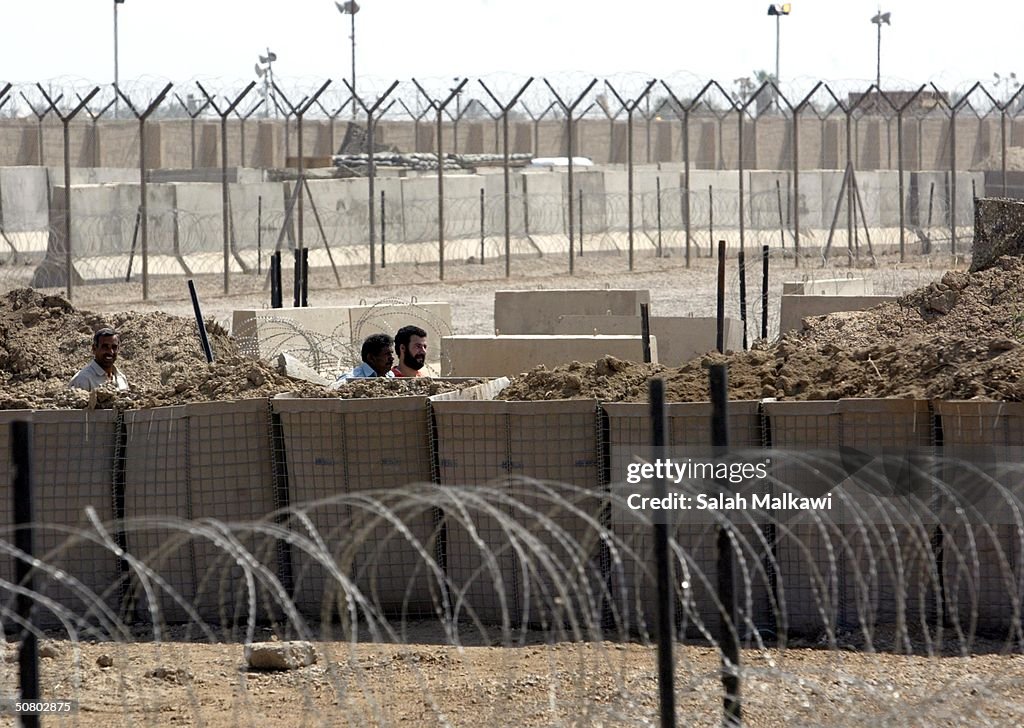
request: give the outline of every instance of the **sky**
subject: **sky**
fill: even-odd
[[[441,83],[456,77],[531,76],[571,80],[570,71],[606,79],[631,74],[661,78],[717,79],[724,85],[758,70],[774,72],[777,23],[763,0],[452,0],[443,3],[418,0],[359,0],[356,28],[356,77],[375,87],[395,79],[434,79]],[[332,0],[127,0],[117,8],[120,81],[155,78],[181,83],[197,78],[242,84],[254,79],[257,56],[269,48],[279,56],[273,72],[284,84],[350,77],[350,17],[341,15]],[[882,26],[882,75],[885,87],[913,88],[931,81],[944,88],[961,89],[976,80],[994,82],[993,73],[1024,72],[1019,52],[1024,4],[1007,0],[974,0],[955,4],[941,0],[888,0],[881,9],[891,13],[891,26]],[[22,83],[72,78],[103,84],[113,81],[114,0],[0,0],[0,82]],[[875,77],[877,28],[870,20],[879,8],[877,0],[795,0],[790,15],[779,19],[782,89],[809,88],[817,79],[867,86]]]

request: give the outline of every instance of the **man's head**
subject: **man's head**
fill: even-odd
[[[361,353],[362,360],[373,368],[378,376],[385,376],[394,364],[394,357],[392,352],[393,340],[388,334],[379,333],[368,336],[362,344]]]
[[[115,330],[105,327],[99,329],[94,333],[93,340],[93,351],[94,359],[101,368],[108,372],[112,369],[117,358],[119,347],[119,336]]]
[[[419,370],[424,366],[427,352],[427,332],[423,329],[414,325],[403,326],[397,333],[394,340],[395,350],[400,363],[415,371]]]

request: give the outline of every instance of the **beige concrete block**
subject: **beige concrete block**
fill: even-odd
[[[443,343],[445,358],[441,376],[514,376],[541,364],[551,368],[574,361],[591,362],[607,355],[630,361],[643,361],[643,342],[641,336],[572,336],[522,335],[502,336],[467,335],[445,337]],[[658,362],[657,338],[651,336],[652,362]]]
[[[569,289],[555,290],[533,291],[495,291],[495,331],[501,334],[551,334],[557,317],[563,314],[640,316],[640,303],[649,303],[649,291],[633,289]]]
[[[783,283],[783,295],[831,295],[852,296],[873,295],[873,281],[860,278],[836,278],[832,279],[793,281]]]
[[[658,361],[668,366],[678,366],[717,348],[717,319],[713,317],[650,317],[650,332],[658,340]],[[567,314],[558,317],[554,327],[554,335],[575,334],[640,335],[641,319],[636,316],[596,316]],[[727,318],[724,323],[725,350],[738,351],[742,349],[742,320]]]
[[[343,358],[346,365],[352,355],[351,340],[350,307],[344,306],[311,307],[302,308],[258,309],[234,310],[232,316],[232,334],[242,351],[249,355],[268,358],[282,352],[287,352],[297,356],[308,365],[313,352],[335,362]],[[358,346],[354,355],[358,361]]]
[[[896,296],[869,295],[783,295],[781,299],[780,314],[780,333],[802,329],[802,321],[805,317],[818,316],[839,312],[867,310],[883,303],[897,301]]]

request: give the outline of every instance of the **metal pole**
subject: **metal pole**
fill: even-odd
[[[508,135],[508,112],[506,108],[502,115],[503,151],[503,174],[504,194],[503,207],[505,242],[505,277],[510,278],[510,181]]]
[[[223,253],[224,275],[224,291],[225,295],[229,294],[230,284],[230,241],[229,198],[227,168],[228,161],[227,146],[227,115],[221,115],[221,176],[222,210]]]
[[[261,263],[262,265],[262,195],[258,195],[257,222],[257,247],[258,251],[257,268],[257,274],[260,275],[262,271]]]
[[[951,108],[950,125],[950,183],[949,187],[950,193],[950,203],[949,207],[950,213],[951,251],[951,255],[955,258],[957,251],[957,239],[956,222],[957,200],[956,159],[956,121],[957,107]]]
[[[372,286],[376,281],[375,258],[375,216],[374,212],[375,194],[375,160],[374,121],[372,111],[367,111],[367,130],[368,160],[367,168],[368,180],[368,223],[370,266],[370,282]],[[352,16],[354,21],[354,12]]]
[[[71,201],[70,188],[71,184],[70,173],[70,161],[69,118],[63,118],[64,184],[64,200],[65,240],[66,287],[68,300],[72,301],[73,270],[72,259],[71,226]]]
[[[769,275],[769,245],[762,245],[762,294],[761,298],[762,312],[761,339],[767,339],[768,335],[768,297]]]
[[[650,343],[650,331],[649,304],[645,303],[640,303],[641,317],[641,331],[643,346],[643,359],[644,363],[652,363],[652,355]]]
[[[444,186],[442,140],[443,131],[442,127],[443,119],[442,115],[443,107],[438,105],[436,118],[437,128],[437,161],[438,217],[439,272],[439,280],[444,281]]]
[[[32,426],[30,422],[19,420],[11,423],[10,433],[13,463],[15,467],[13,487],[14,543],[16,550],[25,553],[23,557],[15,557],[14,570],[16,583],[27,591],[16,596],[16,612],[26,626],[22,628],[19,650],[19,678],[20,698],[25,701],[36,701],[40,698],[38,644],[36,634],[31,628],[33,599],[31,594],[36,592],[31,561],[34,553],[33,471],[31,454],[32,448]],[[20,715],[21,726],[40,726],[40,715],[32,713]]]
[[[569,272],[571,276],[574,272],[574,220],[572,200],[573,196],[574,188],[573,182],[574,178],[573,171],[573,152],[574,126],[572,118],[572,110],[568,109],[566,114],[567,122],[568,161],[567,170],[568,180],[567,178],[569,200],[568,209],[568,232]]]
[[[657,229],[658,251],[657,255],[660,259],[663,255],[662,236],[662,213],[661,188],[660,175],[656,179],[656,215]]]
[[[353,96],[352,107],[352,118],[355,119],[357,114],[357,109],[355,96],[356,92],[356,48],[355,25],[355,3],[353,3],[353,11],[351,14],[351,84]]]
[[[484,265],[485,249],[485,192],[484,188],[480,188],[479,210],[480,214],[479,218],[480,222],[480,264]]]
[[[898,179],[898,200],[900,235],[899,247],[900,257],[900,262],[905,262],[906,258],[905,245],[905,191],[903,145],[903,111],[901,107],[897,114],[897,157]],[[1005,182],[1005,170],[1004,172],[1004,184]]]
[[[776,40],[775,77],[776,83],[780,83],[780,31],[781,23],[780,25],[781,14],[776,14]]]
[[[880,72],[880,62],[881,54],[880,50],[881,44],[881,26],[882,24],[880,17],[877,26],[877,48],[876,71],[876,89],[881,91]]]
[[[385,190],[382,189],[380,193],[380,202],[381,206],[380,215],[381,237],[381,267],[383,270],[386,266],[386,201]]]
[[[739,246],[741,251],[745,248],[745,219],[744,182],[744,161],[743,124],[745,113],[745,107],[738,108],[738,157],[737,161],[738,173],[739,205],[738,204],[739,220]]]
[[[1007,185],[1006,176],[1007,172],[1006,168],[1007,162],[1006,124],[1006,107],[1000,108],[1001,146],[1001,169],[1002,191],[1002,197],[1007,197]]]
[[[724,240],[720,240],[718,244],[717,298],[716,304],[717,320],[716,348],[720,353],[724,353],[725,278],[726,244]]]
[[[745,252],[741,249],[738,253],[739,291],[740,303],[740,316],[742,324],[743,336],[743,349],[748,350],[747,319],[746,291],[745,262]]]
[[[628,266],[630,271],[634,270],[634,180],[633,157],[633,113],[634,105],[630,104],[627,110],[627,188],[628,202],[627,206],[628,224]]]
[[[713,216],[713,185],[708,185],[709,199],[709,258],[714,248]]]
[[[118,0],[114,0],[113,8],[114,14],[114,85],[116,90],[119,87],[119,51],[118,28],[118,7],[120,3]],[[119,116],[119,100],[115,89],[114,111],[114,115],[115,121]]]
[[[654,517],[654,555],[656,563],[658,605],[658,673],[660,718],[662,728],[674,728],[676,724],[674,673],[674,649],[675,633],[673,608],[672,567],[670,559],[668,530],[671,518],[668,511],[657,511]],[[667,442],[667,430],[664,387],[664,379],[651,378],[649,385],[650,408],[652,427],[652,459],[656,461]],[[665,498],[667,491],[665,480],[658,478],[653,482],[655,498]]]
[[[724,690],[723,703],[723,726],[740,726],[742,719],[740,696],[740,657],[738,633],[735,623],[735,597],[733,579],[733,548],[729,525],[719,525],[717,541],[718,550],[717,569],[718,595],[721,613],[719,636],[722,665],[721,679]],[[722,454],[728,449],[728,395],[727,368],[725,364],[716,364],[709,368],[710,392],[712,407],[712,445],[715,454]]]
[[[691,264],[691,230],[690,197],[690,168],[689,145],[689,110],[684,110],[683,131],[684,179],[684,215],[685,241],[686,247],[685,254],[686,268],[689,268]],[[713,247],[713,239],[710,243]]]
[[[199,302],[194,282],[191,278],[187,283],[197,324],[199,336],[204,354],[208,364],[214,363],[214,356],[210,345]]]
[[[584,194],[583,190],[581,189],[578,194],[579,236],[579,255],[582,259],[584,252],[584,231],[583,216]]]
[[[793,188],[794,192],[793,205],[794,251],[794,267],[800,267],[800,205],[799,182],[799,131],[800,111],[802,107],[794,108],[793,121]]]

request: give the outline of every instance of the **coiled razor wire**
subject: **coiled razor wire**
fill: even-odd
[[[568,724],[649,724],[657,720],[650,518],[615,491],[515,478],[481,485],[445,486],[431,484],[349,493],[289,507],[256,522],[228,523],[210,519],[140,518],[104,523],[90,510],[81,528],[35,525],[44,542],[58,544],[32,562],[36,573],[35,609],[29,624],[17,619],[13,598],[27,592],[2,569],[0,614],[10,640],[27,628],[45,640],[44,694],[73,700],[111,725],[147,722],[163,711],[177,711],[192,723],[257,722],[273,702],[302,711],[304,723]],[[930,496],[897,504],[878,495],[859,500],[837,492],[836,516],[814,511],[798,522],[753,509],[731,519],[716,513],[704,523],[679,523],[670,529],[677,619],[676,687],[680,718],[688,724],[716,722],[720,708],[718,640],[722,628],[736,631],[743,643],[744,714],[753,725],[794,721],[835,725],[968,723],[1002,725],[1024,721],[1021,612],[1024,505],[1019,487],[966,467],[1007,516],[998,524],[985,523],[960,489],[938,477],[944,465],[921,473]],[[268,675],[245,668],[246,649],[266,640],[311,642],[319,661],[296,671]],[[726,526],[738,566],[735,621],[716,597],[714,559],[707,548],[719,526]],[[76,552],[99,548],[118,564],[121,576],[106,585],[72,568]],[[0,694],[16,691],[16,668],[0,660]],[[21,556],[6,533],[0,551],[7,558]],[[683,481],[672,491],[693,497],[702,489]],[[775,493],[797,492],[776,480]],[[935,548],[936,535],[945,537],[940,559]],[[235,696],[225,705],[216,691]],[[947,505],[935,520],[937,500]]]

